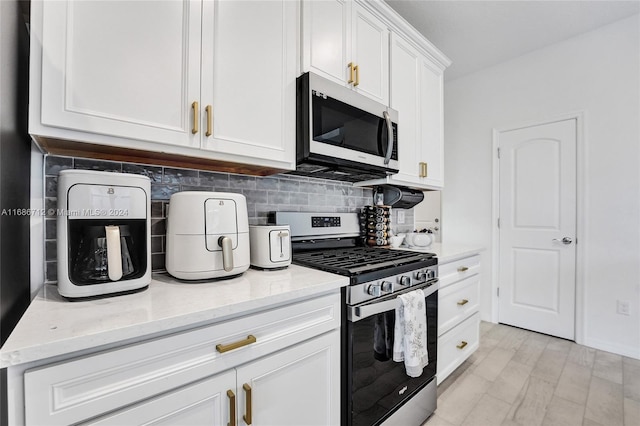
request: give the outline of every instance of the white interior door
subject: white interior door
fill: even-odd
[[[499,133],[500,207],[499,245],[500,249],[499,298],[499,322],[573,340],[575,335],[576,183],[576,119],[551,123]]]

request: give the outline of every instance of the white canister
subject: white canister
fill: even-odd
[[[261,269],[273,269],[284,268],[291,264],[291,253],[290,230],[289,225],[249,225],[250,243],[250,262],[251,266]]]

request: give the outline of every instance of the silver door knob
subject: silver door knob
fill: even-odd
[[[552,241],[557,242],[561,242],[566,245],[571,244],[572,242],[572,238],[568,237],[563,237],[562,239],[558,239],[556,238],[552,239]]]

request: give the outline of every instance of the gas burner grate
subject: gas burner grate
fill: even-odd
[[[425,260],[435,256],[429,253],[420,253],[405,251],[400,251],[378,248],[357,247],[351,248],[331,249],[307,252],[295,253],[293,259],[294,263],[343,275],[352,276],[357,274]]]

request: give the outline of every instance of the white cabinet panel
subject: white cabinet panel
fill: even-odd
[[[235,413],[235,406],[229,396],[228,391],[235,392],[236,382],[236,372],[232,370],[225,373],[149,400],[143,403],[129,407],[118,412],[83,424],[90,425],[110,425],[115,426],[141,424],[150,425],[172,425],[193,426],[200,425],[225,426],[229,424],[231,418]]]
[[[303,37],[304,50],[302,59],[303,69],[307,71],[312,71],[339,84],[344,84],[347,80],[347,63],[349,62],[347,49],[350,38],[349,2],[345,0],[332,0],[330,1],[306,1],[302,3]]]
[[[340,421],[340,375],[339,354],[340,348],[339,331],[335,330],[319,337],[242,367],[238,368],[238,410],[240,419],[251,411],[252,423],[257,426],[264,425],[294,426],[307,425],[338,425]],[[251,392],[251,404],[247,399],[248,392]]]
[[[200,76],[200,7],[193,1],[117,2],[100,1],[90,2],[67,2],[57,1],[42,3],[42,27],[34,23],[34,43],[42,42],[41,73],[41,117],[31,117],[31,131],[38,133],[37,124],[87,132],[180,145],[194,146],[190,131],[190,100],[199,98]],[[149,10],[153,10],[153,19],[149,19]]]
[[[419,173],[419,161],[421,154],[421,147],[419,141],[421,136],[420,117],[420,94],[419,87],[421,67],[421,57],[418,51],[402,39],[392,34],[391,57],[391,107],[399,112],[398,152],[400,173],[398,177],[410,181],[416,181]]]
[[[391,35],[390,70],[390,106],[398,111],[398,140],[399,172],[384,179],[360,182],[359,186],[370,186],[387,183],[423,189],[440,189],[444,186],[443,177],[444,152],[443,139],[443,71],[424,53],[400,35],[392,31]]]
[[[438,295],[439,304],[438,321],[438,354],[437,383],[439,384],[471,355],[479,347],[479,311],[481,266],[479,254],[472,254],[457,260],[443,263],[438,265],[438,272],[440,283],[440,289]]]
[[[479,310],[479,276],[475,275],[443,289],[439,290],[438,321],[438,331],[439,335],[443,334],[469,315]]]
[[[203,6],[203,72],[201,104],[202,124],[202,146],[206,149],[222,153],[287,162],[295,168],[295,79],[297,75],[297,24],[298,2],[282,0],[278,1],[227,1],[205,2]],[[211,111],[207,113],[206,106],[211,106]]]
[[[367,10],[360,4],[351,0],[304,1],[302,7],[303,50],[302,55],[302,71],[310,71],[337,83],[351,88],[365,96],[387,105],[389,101],[389,29],[385,22]]]
[[[299,1],[199,1],[181,0],[124,2],[102,1],[33,1],[32,22],[29,131],[45,149],[57,154],[121,159],[126,156],[145,161],[147,153],[169,165],[208,164],[197,159],[213,160],[210,167],[261,174],[295,169],[295,80],[299,72]]]
[[[480,255],[473,255],[456,261],[444,263],[438,266],[438,271],[441,289],[449,285],[476,274],[480,272]]]
[[[444,187],[444,170],[443,103],[443,78],[442,71],[433,66],[429,61],[423,59],[421,64],[420,93],[420,115],[421,129],[420,148],[421,154],[419,158],[425,164],[421,184],[430,187]]]
[[[352,14],[352,32],[353,46],[351,58],[357,68],[355,74],[357,86],[354,86],[358,92],[378,101],[387,106],[389,102],[389,31],[386,25],[377,18],[354,2]]]
[[[438,385],[470,356],[479,347],[479,313],[476,312],[460,324],[438,338],[438,360],[437,383]]]

